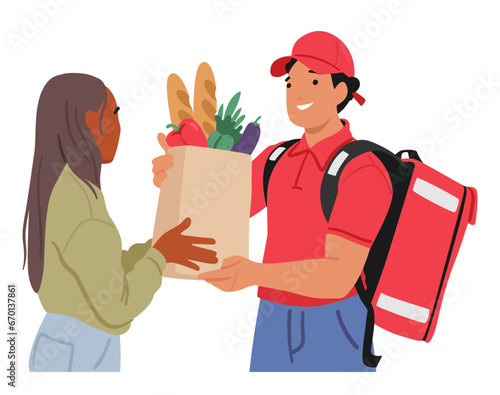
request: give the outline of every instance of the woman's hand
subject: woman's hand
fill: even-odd
[[[225,292],[231,292],[243,289],[253,285],[257,285],[257,280],[259,275],[259,271],[263,265],[239,256],[233,256],[224,260],[220,269],[203,273],[198,275],[198,279],[204,280]]]
[[[160,251],[165,258],[167,262],[173,262],[198,271],[201,268],[191,260],[211,264],[219,262],[215,251],[195,246],[193,244],[215,244],[215,240],[211,238],[198,237],[185,235],[181,233],[191,225],[191,218],[186,218],[183,222],[165,233],[157,241],[153,247]]]
[[[173,166],[173,155],[169,154],[168,153],[169,146],[166,141],[166,135],[160,132],[157,136],[159,144],[165,150],[165,155],[160,156],[152,160],[153,166],[153,170],[154,176],[153,181],[154,185],[160,188],[162,183],[166,179],[167,175],[166,171]]]

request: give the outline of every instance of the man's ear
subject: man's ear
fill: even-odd
[[[102,137],[99,126],[99,113],[90,110],[86,112],[85,117],[85,121],[90,131],[91,131],[98,146],[100,145],[102,138]]]
[[[337,105],[343,102],[346,98],[348,93],[348,89],[346,84],[344,82],[340,82],[334,89],[334,97]]]

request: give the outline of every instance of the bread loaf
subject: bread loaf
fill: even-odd
[[[175,74],[170,74],[167,81],[167,91],[168,101],[171,123],[178,125],[183,120],[189,118],[194,119],[193,111],[189,101],[189,94],[181,78]]]
[[[216,130],[215,114],[217,109],[217,102],[215,94],[216,88],[215,79],[211,67],[205,62],[199,65],[196,76],[194,94],[194,100],[193,104],[195,120],[203,130],[207,137],[214,131]]]

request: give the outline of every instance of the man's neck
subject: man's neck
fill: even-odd
[[[340,131],[344,126],[338,115],[331,118],[324,124],[316,127],[310,128],[305,128],[306,140],[310,148],[312,147],[317,143],[328,137],[329,137]]]

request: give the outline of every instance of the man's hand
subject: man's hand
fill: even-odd
[[[215,251],[195,246],[193,244],[215,244],[215,240],[211,238],[198,237],[185,235],[181,233],[190,226],[191,222],[190,218],[186,218],[183,222],[165,233],[158,239],[153,247],[158,250],[163,255],[167,262],[173,262],[198,271],[200,267],[191,260],[212,264],[218,263],[218,259]]]
[[[220,269],[200,274],[198,278],[206,281],[225,292],[231,292],[243,289],[256,284],[256,279],[258,275],[258,272],[262,264],[254,262],[248,259],[238,256],[225,258]]]
[[[167,153],[169,148],[170,148],[167,143],[165,134],[159,133],[157,136],[159,144],[165,150],[165,155],[160,156],[152,160],[153,166],[152,170],[154,175],[153,181],[154,185],[160,188],[162,183],[165,179],[167,175],[166,171],[173,166],[173,155]]]

